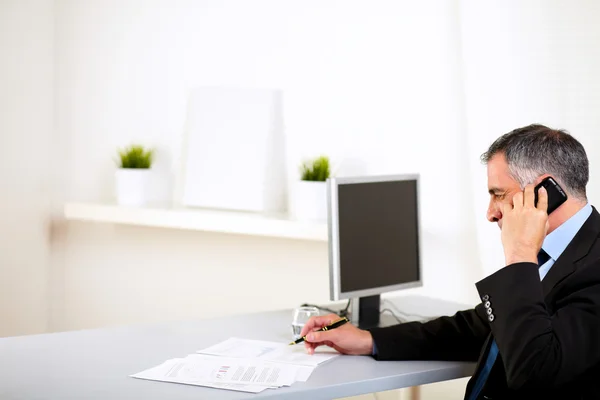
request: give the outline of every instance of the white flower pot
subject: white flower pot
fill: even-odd
[[[121,168],[116,171],[116,196],[118,205],[137,206],[142,206],[148,203],[149,194],[148,186],[151,172],[150,169],[131,169]]]
[[[326,183],[324,182],[306,181],[300,181],[296,183],[294,190],[293,209],[293,216],[297,219],[301,220],[324,221],[327,219],[327,200]]]

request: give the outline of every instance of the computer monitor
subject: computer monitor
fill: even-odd
[[[352,321],[363,328],[378,326],[380,310],[380,293],[421,286],[421,262],[418,199],[419,175],[410,175],[350,177],[330,178],[327,183],[328,197],[329,258],[330,264],[330,300],[352,299]]]

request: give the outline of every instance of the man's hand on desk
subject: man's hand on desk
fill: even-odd
[[[332,323],[340,318],[337,314],[330,314],[325,316],[311,317],[304,326],[301,333],[301,337],[306,335],[305,346],[309,354],[313,354],[316,348],[322,345],[330,346],[342,354],[355,355],[368,355],[372,354],[373,348],[373,341],[371,333],[367,331],[359,329],[351,324],[347,323],[340,327],[329,331],[315,332],[317,330]]]

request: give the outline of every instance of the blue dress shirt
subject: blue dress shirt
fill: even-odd
[[[542,281],[552,266],[568,245],[592,213],[592,208],[590,204],[587,204],[568,220],[548,235],[543,242],[542,249],[551,257],[546,263],[539,267],[540,280]]]

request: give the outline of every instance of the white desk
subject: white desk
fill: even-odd
[[[80,399],[97,400],[114,399],[176,400],[183,399],[257,399],[267,398],[290,399],[329,399],[413,386],[469,376],[473,371],[474,364],[455,362],[389,362],[376,361],[368,356],[341,356],[317,368],[307,382],[297,382],[293,386],[254,394],[133,379],[129,375],[157,365],[170,358],[182,357],[233,336],[244,338],[283,341],[290,340],[291,310],[215,319],[68,332],[0,339],[0,400]],[[410,295],[395,303],[405,312],[428,316],[454,313],[463,306]]]

